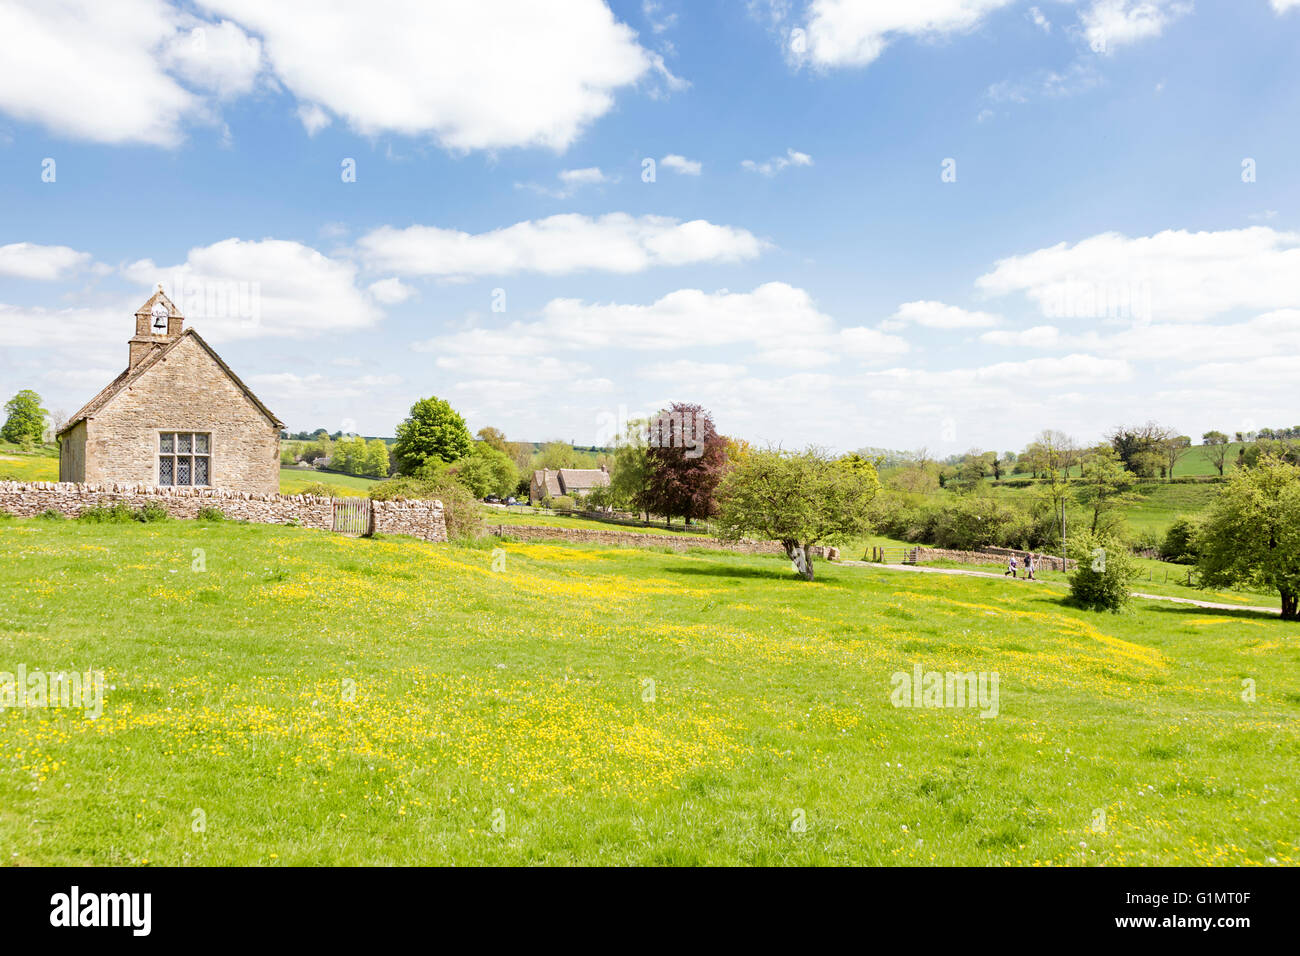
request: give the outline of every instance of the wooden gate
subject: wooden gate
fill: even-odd
[[[370,498],[355,497],[351,498],[333,499],[333,511],[332,530],[348,536],[369,536],[373,531],[373,517]]]
[[[880,563],[886,563],[917,564],[919,548],[889,547],[871,546],[871,560]]]

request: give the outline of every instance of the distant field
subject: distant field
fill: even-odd
[[[327,472],[281,467],[280,472],[280,493],[289,495],[302,493],[308,485],[318,483],[330,485],[333,493],[341,497],[356,496],[366,496],[371,488],[378,483],[377,479],[366,478]]]
[[[34,453],[24,453],[17,446],[0,441],[0,480],[35,481],[57,481],[59,469],[58,448],[54,445],[43,446]]]
[[[1223,487],[1222,483],[1197,483],[1185,484],[1156,481],[1147,481],[1134,486],[1132,492],[1137,499],[1121,508],[1130,529],[1134,534],[1151,531],[1161,534],[1179,517],[1193,515],[1206,510]],[[992,489],[996,496],[1009,500],[1027,501],[1038,492],[1034,487],[1022,488],[1001,485]]]

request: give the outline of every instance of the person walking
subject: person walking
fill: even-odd
[[[1031,553],[1026,556],[1026,562],[1027,580],[1035,580],[1034,573],[1036,565],[1035,564],[1034,555]]]
[[[1004,575],[1004,576],[1009,575],[1016,579],[1017,575],[1018,564],[1016,556],[1013,553],[1009,559],[1008,568]]]

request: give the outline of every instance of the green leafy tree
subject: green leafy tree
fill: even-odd
[[[390,455],[387,443],[383,439],[375,438],[365,442],[363,459],[360,464],[358,473],[366,476],[383,478],[388,476],[390,469]]]
[[[646,426],[644,421],[628,422],[625,434],[616,442],[610,484],[610,497],[615,506],[645,514],[647,522],[654,466],[649,456]]]
[[[585,466],[584,458],[571,444],[559,440],[547,441],[534,457],[533,469],[541,469],[558,470],[564,468],[579,468]]]
[[[790,452],[774,449],[750,452],[733,465],[717,490],[719,538],[734,541],[748,534],[781,543],[800,577],[810,581],[815,578],[810,548],[816,544],[837,545],[861,536],[870,529],[870,505],[881,487],[874,466],[869,464],[864,468],[843,464],[812,448],[802,452]]]
[[[1134,500],[1129,492],[1134,481],[1112,446],[1102,445],[1092,450],[1084,459],[1085,476],[1078,480],[1078,496],[1081,502],[1090,508],[1091,514],[1091,534],[1118,532],[1119,507]]]
[[[478,498],[494,495],[505,497],[513,492],[519,481],[519,472],[509,455],[481,441],[474,444],[471,454],[450,466],[449,471]]]
[[[1229,456],[1230,440],[1228,435],[1220,431],[1214,430],[1202,434],[1202,455],[1215,466],[1220,476],[1224,475],[1225,467]]]
[[[41,397],[33,390],[21,390],[5,404],[6,420],[0,431],[0,438],[13,444],[29,445],[41,442],[43,438],[46,420],[49,414],[41,405]]]
[[[462,417],[444,400],[434,397],[420,399],[412,406],[408,418],[397,426],[393,454],[401,474],[412,475],[431,462],[436,461],[447,463],[455,461],[468,455],[473,443],[468,429]]]
[[[1300,620],[1300,467],[1276,458],[1263,458],[1252,468],[1236,471],[1215,500],[1196,539],[1201,587],[1262,587],[1279,591],[1283,620]]]
[[[1196,541],[1201,529],[1200,520],[1190,517],[1181,517],[1176,519],[1166,532],[1159,550],[1161,560],[1179,564],[1190,565],[1197,563],[1198,547]]]
[[[1072,600],[1080,606],[1091,610],[1119,612],[1127,606],[1131,597],[1131,586],[1138,573],[1137,565],[1128,547],[1115,535],[1087,533],[1075,536],[1071,544],[1072,555],[1077,562],[1069,577]]]

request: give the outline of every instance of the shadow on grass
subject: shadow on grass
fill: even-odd
[[[1132,601],[1145,603],[1142,610],[1165,614],[1225,616],[1253,620],[1280,620],[1280,611],[1273,613],[1246,608],[1232,608],[1202,607],[1197,605],[1135,596]],[[1051,601],[1061,607],[1079,611],[1091,611],[1072,600],[1068,595]],[[1110,612],[1094,611],[1097,615],[1105,615]]]
[[[814,567],[815,578],[813,582],[805,582],[792,571],[786,570],[734,566],[722,564],[707,564],[702,566],[698,565],[666,568],[666,572],[672,574],[769,580],[797,583],[823,584],[836,587],[844,587],[844,582],[817,574],[817,568]]]
[[[1243,608],[1213,608],[1139,598],[1135,600],[1145,601],[1147,605],[1144,609],[1160,613],[1191,614],[1236,617],[1251,620],[1280,620],[1280,610],[1274,613]],[[1296,624],[1298,630],[1300,630],[1300,624]]]

